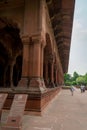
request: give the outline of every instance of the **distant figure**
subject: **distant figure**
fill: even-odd
[[[73,97],[74,92],[75,88],[74,90],[74,86],[72,86],[71,85],[70,90]]]
[[[85,86],[83,85],[80,86],[81,93],[85,92]]]

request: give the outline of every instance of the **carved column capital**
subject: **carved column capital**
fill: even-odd
[[[29,36],[27,35],[25,36],[21,36],[22,41],[23,45],[29,44]]]
[[[45,47],[45,43],[44,39],[41,35],[40,33],[36,33],[38,34],[30,35],[32,36],[26,35],[21,36],[21,37],[23,44],[27,44],[31,45],[36,44],[40,44],[44,47]]]
[[[40,44],[41,42],[41,36],[38,32],[38,34],[35,34],[29,37],[29,42],[33,44],[37,44],[36,43]]]

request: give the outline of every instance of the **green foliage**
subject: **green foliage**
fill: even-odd
[[[66,73],[64,76],[64,79],[65,85],[71,85],[71,75]]]
[[[66,73],[64,76],[64,80],[70,80],[71,79],[71,75]]]
[[[85,82],[85,79],[81,76],[76,79],[77,84],[81,85],[82,84]]]
[[[72,84],[73,85],[77,85],[77,82],[76,81],[72,81],[71,85]]]
[[[79,76],[80,75],[76,72],[74,72],[73,75],[72,79],[73,77],[73,81],[77,81],[76,80]]]
[[[66,81],[65,84],[66,85],[70,86],[71,84],[71,82],[70,81]]]
[[[87,85],[87,73],[84,75],[83,76],[78,74],[77,72],[74,72],[72,77],[70,74],[66,73],[64,76],[64,81],[65,85],[81,85],[82,84]]]

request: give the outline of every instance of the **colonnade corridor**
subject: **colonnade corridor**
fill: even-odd
[[[59,94],[55,97],[40,116],[26,115],[24,115],[23,122],[23,126],[22,130],[87,130],[87,91],[84,92],[86,93],[82,93],[81,94],[80,89],[76,89],[73,96],[71,94],[70,90],[66,90],[62,89]],[[4,117],[3,116],[1,120],[3,120]]]

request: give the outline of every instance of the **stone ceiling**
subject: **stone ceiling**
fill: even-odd
[[[55,37],[59,52],[60,58],[62,65],[64,73],[66,73],[68,69],[69,59],[69,57],[70,53],[69,55],[70,50],[71,38],[72,33],[73,21],[74,12],[75,0],[46,0],[48,6],[49,12],[50,17],[54,33]]]
[[[3,9],[4,7],[4,9],[16,7],[24,6],[24,0],[0,0],[0,9]]]

